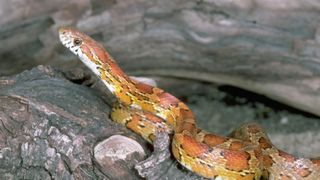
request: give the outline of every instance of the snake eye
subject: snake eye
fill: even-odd
[[[73,42],[74,44],[74,45],[78,46],[82,44],[82,40],[76,38],[76,40],[75,38]]]

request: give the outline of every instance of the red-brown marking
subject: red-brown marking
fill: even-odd
[[[196,141],[194,138],[187,135],[183,135],[182,147],[185,151],[186,153],[192,157],[198,157],[204,154],[205,153],[207,153],[209,149],[207,145],[202,144]]]
[[[180,101],[176,98],[170,94],[168,93],[164,93],[166,92],[158,94],[159,101],[159,105],[163,107],[164,108],[170,108],[172,106],[177,105]]]
[[[223,154],[224,157],[227,161],[226,165],[227,169],[234,171],[239,171],[249,169],[250,167],[248,160],[250,159],[250,154],[246,153],[248,152],[241,151],[237,151],[226,150]]]
[[[216,135],[210,134],[206,134],[204,137],[204,143],[211,147],[213,147],[217,145],[221,144],[228,140],[229,138],[224,137]]]

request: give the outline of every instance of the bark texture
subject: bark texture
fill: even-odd
[[[89,179],[114,177],[106,174],[107,170],[94,160],[94,147],[112,135],[116,134],[129,133],[143,145],[141,140],[124,128],[110,122],[107,117],[109,109],[105,102],[111,102],[104,90],[94,83],[95,90],[73,84],[63,76],[67,75],[74,83],[81,83],[91,86],[93,81],[88,81],[88,70],[76,70],[75,66],[82,66],[75,56],[63,47],[58,40],[57,27],[66,25],[77,27],[102,43],[125,70],[131,75],[177,77],[198,80],[202,82],[160,78],[160,87],[167,90],[187,102],[196,113],[200,126],[211,132],[226,134],[243,122],[256,121],[266,127],[271,134],[272,141],[282,148],[292,153],[304,156],[319,156],[320,136],[319,132],[320,124],[316,116],[320,116],[320,4],[318,0],[240,0],[236,1],[216,0],[121,0],[68,0],[42,0],[18,0],[12,1],[0,0],[0,76],[22,73],[14,76],[0,78],[0,173],[6,179],[45,179],[78,178]],[[188,171],[178,169],[174,160],[162,166],[156,177],[190,178]],[[305,114],[255,95],[250,99],[247,92],[240,90],[245,89],[268,97],[274,100],[315,115]],[[40,66],[30,71],[21,72],[40,64],[49,64],[64,69],[65,75],[46,66]],[[203,83],[208,82],[224,86],[217,91],[216,86]],[[130,178],[139,177],[133,170]],[[123,175],[129,169],[124,164]],[[225,85],[242,88],[233,89]],[[133,159],[129,164],[139,160]]]
[[[138,174],[134,175],[134,171],[128,171],[128,163],[132,161],[131,169],[136,162],[143,160],[138,156],[133,156],[121,161],[110,161],[105,164],[99,162],[100,158],[93,158],[94,154],[94,146],[104,139],[114,134],[119,134],[122,127],[110,122],[108,118],[109,108],[98,95],[84,86],[80,86],[72,83],[65,79],[62,73],[55,71],[49,67],[40,66],[30,71],[27,71],[13,77],[0,79],[0,119],[1,123],[0,128],[0,156],[0,179],[102,179],[112,177],[117,174],[117,178],[131,177],[131,179],[138,178]],[[113,165],[118,167],[116,171],[111,169]],[[109,171],[102,170],[109,167]],[[122,134],[129,136],[127,132]],[[104,165],[102,168],[99,163]]]
[[[221,1],[217,0],[182,1],[160,0],[147,1],[143,0],[107,1],[90,0],[52,1],[32,1],[20,0],[18,1],[1,1],[1,13],[5,14],[10,12],[10,16],[1,16],[0,43],[5,45],[0,47],[1,61],[1,74],[11,74],[37,64],[45,64],[49,63],[69,67],[74,56],[70,56],[59,44],[56,30],[58,26],[65,25],[75,26],[91,35],[103,43],[124,68],[133,74],[173,76],[196,79],[235,86],[262,94],[281,102],[320,116],[319,81],[320,34],[319,25],[320,3],[315,0],[302,1],[296,0],[268,1],[262,0]],[[9,68],[13,58],[16,62],[16,68]]]
[[[55,70],[48,66],[39,66],[29,71],[25,71],[14,76],[0,78],[0,179],[141,179],[134,167],[141,161],[149,156],[151,148],[139,137],[124,127],[113,122],[109,118],[110,109],[105,100],[112,102],[105,90],[98,82],[93,83],[82,72],[76,76],[72,73],[63,72]],[[199,126],[211,132],[215,132],[219,134],[226,134],[239,125],[250,120],[254,120],[268,128],[274,143],[285,150],[300,156],[318,156],[320,122],[313,117],[302,117],[301,113],[292,111],[287,106],[279,112],[259,102],[251,102],[243,97],[232,98],[232,93],[227,90],[223,93],[217,91],[214,86],[197,82],[169,79],[156,79],[160,86],[172,93],[189,104],[197,116]],[[172,157],[151,169],[140,169],[151,179],[199,179],[200,177],[181,167]]]

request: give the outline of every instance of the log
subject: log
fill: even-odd
[[[134,164],[142,160],[142,156],[138,156],[141,152],[142,146],[138,152],[136,152],[136,147],[131,147],[131,151],[128,151],[128,155],[122,154],[125,158],[121,162],[109,160],[109,164],[98,161],[106,157],[99,156],[102,152],[94,148],[110,137],[115,134],[120,134],[139,139],[138,142],[144,144],[141,139],[114,123],[112,123],[108,117],[109,106],[99,97],[99,95],[85,86],[81,86],[72,83],[65,78],[62,73],[45,66],[39,66],[39,67],[12,77],[6,78],[1,78],[0,99],[0,132],[1,136],[0,145],[1,152],[0,163],[0,169],[1,179],[103,179],[117,175],[117,180],[127,176],[130,179],[138,178],[138,175],[128,174],[128,164],[131,160]],[[103,171],[106,167],[110,169],[115,166],[119,168],[115,170]],[[130,165],[131,169],[135,165]],[[110,148],[112,151],[112,144]]]
[[[237,1],[168,1],[158,0],[90,1],[86,0],[78,1],[44,1],[40,4],[36,1],[19,0],[19,4],[15,1],[4,2],[4,14],[9,9],[19,9],[11,12],[10,16],[5,16],[0,22],[0,43],[6,45],[0,47],[0,53],[2,58],[0,75],[11,74],[33,66],[37,64],[52,64],[67,68],[75,64],[75,57],[62,48],[57,38],[57,28],[62,25],[69,25],[74,26],[86,32],[103,43],[126,71],[134,75],[149,75],[170,76],[194,79],[239,87],[265,96],[288,105],[316,115],[320,115],[319,82],[319,25],[320,3],[315,0],[310,0],[306,3],[298,0],[267,1],[261,0],[249,1],[245,0]],[[15,68],[8,68],[13,60],[17,62]]]
[[[109,120],[109,114],[111,101],[104,87],[96,81],[87,82],[88,78],[84,72],[79,71],[67,72],[52,68],[48,66],[39,66],[29,71],[25,71],[17,75],[0,78],[0,170],[1,178],[10,179],[142,179],[134,168],[136,164],[150,155],[151,150],[150,146],[138,136],[124,127]],[[217,91],[214,85],[176,79],[162,79],[156,78],[157,84],[185,101],[197,115],[199,126],[211,132],[216,132],[220,134],[228,134],[237,126],[249,120],[254,120],[270,130],[271,139],[280,147],[300,156],[318,156],[319,139],[320,135],[318,130],[320,123],[313,117],[303,117],[296,112],[289,113],[290,109],[285,109],[279,112],[259,102],[252,102],[233,94],[228,88],[220,89],[225,92]],[[180,165],[172,158],[156,166],[147,177],[150,179],[199,179],[200,177],[187,170]],[[233,100],[231,96],[236,96]]]
[[[101,155],[102,161],[96,159],[95,152],[97,146],[103,144],[114,135],[123,135],[137,141],[143,148],[148,157],[151,148],[143,140],[126,129],[111,122],[108,118],[112,98],[95,78],[91,79],[91,75],[78,59],[62,46],[58,39],[57,30],[58,26],[73,26],[87,33],[104,45],[129,75],[147,76],[155,78],[159,86],[186,102],[196,114],[199,126],[211,132],[226,135],[243,122],[254,121],[263,125],[270,134],[272,141],[280,148],[300,156],[319,156],[320,101],[319,97],[320,17],[320,3],[316,0],[285,0],[279,1],[253,0],[224,1],[216,0],[183,1],[171,0],[109,0],[105,1],[89,0],[52,1],[20,0],[12,1],[0,0],[0,77],[0,98],[0,174],[6,179],[67,179],[78,178],[89,179],[122,177],[130,179],[140,177],[131,166],[146,156],[128,155],[126,161],[116,160],[119,172],[111,173],[110,163],[101,163],[105,157]],[[160,166],[154,177],[162,178],[195,179],[199,178],[171,160]],[[29,71],[24,71],[40,64],[51,65],[63,70],[55,70],[47,66],[40,66]]]

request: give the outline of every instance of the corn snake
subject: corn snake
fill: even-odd
[[[191,110],[182,102],[175,97],[161,89],[138,81],[127,76],[103,47],[91,38],[83,33],[73,28],[59,28],[59,34],[62,44],[78,56],[83,63],[97,75],[108,88],[116,97],[119,103],[113,108],[111,115],[113,120],[119,122],[140,135],[149,142],[153,142],[158,129],[164,130],[168,133],[173,133],[172,144],[172,151],[174,156],[178,162],[188,169],[204,177],[216,179],[259,179],[262,177],[272,179],[316,179],[320,178],[320,159],[313,159],[297,158],[274,147],[261,127],[256,124],[247,124],[235,130],[230,137],[225,137],[208,133],[197,128],[194,116]]]

